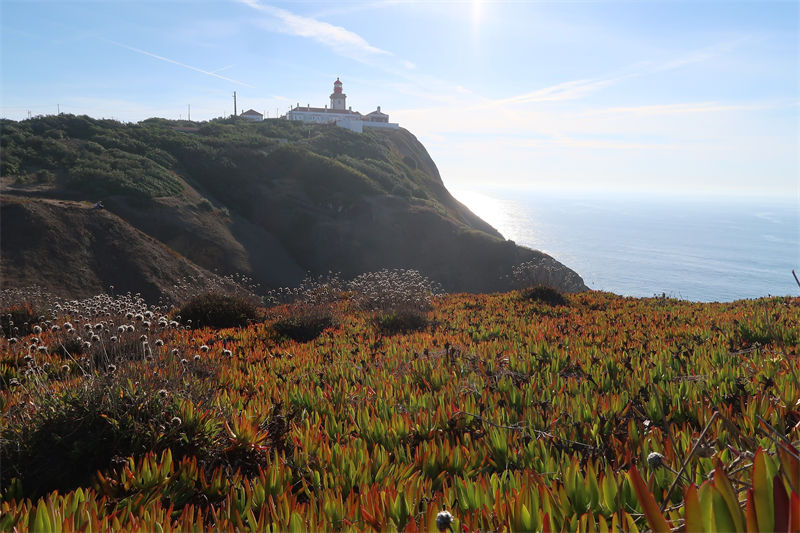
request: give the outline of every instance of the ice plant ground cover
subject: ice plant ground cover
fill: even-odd
[[[566,296],[566,305],[552,305],[514,293],[435,297],[423,329],[388,335],[375,319],[375,312],[345,300],[329,301],[333,324],[311,341],[299,342],[275,334],[274,322],[294,312],[291,304],[264,311],[264,320],[239,329],[191,329],[168,309],[149,308],[134,297],[108,297],[50,305],[29,302],[3,308],[0,365],[2,424],[2,493],[0,531],[180,531],[210,529],[274,531],[437,530],[437,515],[447,509],[452,531],[797,531],[800,527],[800,373],[798,362],[800,298],[773,298],[703,305],[665,298],[635,299],[594,292]]]

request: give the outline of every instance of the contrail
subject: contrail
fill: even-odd
[[[198,72],[243,86],[251,88],[255,88],[253,85],[223,76],[211,71],[208,71],[182,63],[147,51],[117,42],[105,39],[101,39],[104,41],[117,46],[145,55],[170,63]]]
[[[228,65],[212,71],[209,71],[214,74],[215,74],[222,71],[227,70],[234,67],[236,65],[234,64],[230,65]]]

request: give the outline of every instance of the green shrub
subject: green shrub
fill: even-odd
[[[203,198],[198,202],[197,207],[202,211],[209,212],[213,211],[213,206],[210,201],[206,198]]]
[[[46,169],[42,169],[37,171],[35,175],[36,181],[39,183],[53,183],[56,178],[55,174],[51,171]]]
[[[333,315],[329,306],[323,305],[301,305],[293,307],[291,314],[279,317],[272,325],[272,329],[275,335],[280,338],[290,339],[299,342],[307,342],[316,338],[327,328],[333,326]]]
[[[524,300],[540,302],[552,306],[563,306],[568,305],[567,299],[558,291],[554,288],[542,285],[540,285],[533,287],[529,287],[522,290],[519,297]]]
[[[26,496],[35,497],[53,490],[67,491],[89,484],[97,471],[108,469],[116,458],[141,455],[150,450],[172,449],[177,456],[211,454],[217,426],[195,415],[174,392],[178,381],[171,384],[147,378],[152,372],[120,370],[116,372],[92,376],[56,396],[38,399],[37,408],[31,416],[12,419],[2,433],[3,444],[0,458],[4,466],[0,478],[4,487],[18,479]],[[159,390],[162,385],[168,389]]]
[[[796,345],[800,340],[800,336],[797,331],[796,325],[787,324],[780,322],[774,322],[766,321],[760,318],[757,318],[747,322],[739,322],[736,326],[730,338],[730,348],[734,351],[749,348],[757,344],[763,346],[772,344],[790,346]]]
[[[384,334],[389,335],[423,330],[430,324],[426,314],[418,310],[409,309],[387,313],[382,313],[376,314],[373,318],[373,322],[378,329]]]
[[[250,322],[256,320],[258,315],[256,306],[246,297],[228,295],[217,293],[205,293],[191,299],[179,309],[179,313],[184,322],[190,320],[193,327],[201,327],[224,328],[245,326]]]

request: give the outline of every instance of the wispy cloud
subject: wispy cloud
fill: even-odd
[[[649,115],[675,115],[693,113],[728,112],[733,111],[748,111],[770,109],[780,107],[778,104],[764,103],[742,104],[728,104],[716,102],[695,102],[691,103],[683,103],[609,108],[590,111],[585,113],[587,115],[606,114]]]
[[[663,62],[654,66],[649,71],[656,72],[671,70],[697,63],[701,63],[712,59],[728,52],[739,46],[741,44],[748,41],[749,37],[745,36],[734,40],[720,43],[690,51],[673,59]]]
[[[651,143],[583,138],[576,138],[561,136],[554,139],[514,141],[516,140],[505,141],[508,146],[512,146],[520,148],[550,148],[554,147],[586,149],[613,150],[674,150],[678,148],[676,144],[662,143]]]
[[[103,41],[128,50],[144,55],[191,70],[213,77],[220,79],[239,85],[251,88],[255,88],[253,85],[220,75],[215,71],[209,71],[185,64],[178,61],[143,50],[132,46],[106,39],[102,39]]]
[[[733,41],[729,41],[691,51],[666,61],[657,64],[647,61],[638,63],[623,70],[624,74],[612,75],[596,78],[567,81],[519,95],[487,102],[491,106],[500,105],[504,106],[517,104],[579,100],[601,90],[612,86],[624,80],[645,76],[652,73],[678,69],[685,66],[710,60],[731,50],[747,39],[742,38]],[[676,108],[664,112],[692,112],[692,108],[680,111]],[[704,111],[701,105],[697,111]]]
[[[491,105],[507,105],[542,102],[548,102],[580,99],[592,93],[615,84],[619,81],[632,75],[616,77],[604,79],[592,79],[568,81],[512,97],[493,101]]]
[[[269,29],[283,33],[311,39],[330,48],[335,52],[346,57],[364,62],[374,57],[392,55],[391,53],[371,45],[359,35],[345,28],[312,18],[295,14],[287,10],[259,2],[258,0],[238,0],[239,2],[263,13],[269,17],[263,22]]]

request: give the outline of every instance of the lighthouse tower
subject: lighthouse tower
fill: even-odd
[[[342,91],[342,83],[337,76],[337,79],[334,83],[334,92],[330,95],[331,109],[334,110],[339,110],[343,111],[346,110],[346,95]]]

